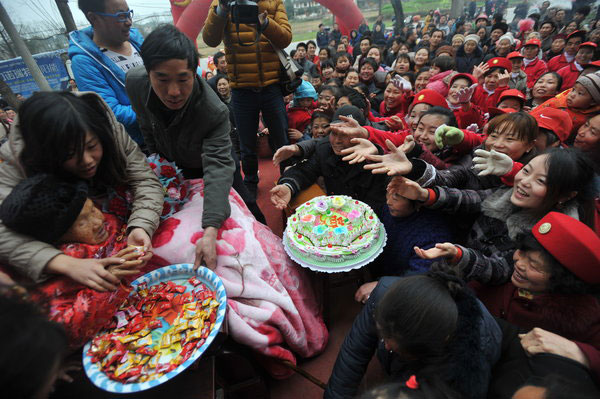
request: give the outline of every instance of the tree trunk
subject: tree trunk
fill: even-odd
[[[60,13],[66,28],[68,34],[69,32],[77,30],[76,24],[75,23],[70,9],[68,5],[68,0],[55,0]]]
[[[27,66],[33,78],[40,89],[44,91],[50,91],[52,90],[26,45],[18,33],[14,25],[1,2],[0,5],[0,22],[11,38],[14,45],[15,45],[17,54],[20,55]]]
[[[6,82],[0,78],[0,95],[9,105],[15,109],[18,109],[20,102],[17,98],[15,94],[10,87]]]
[[[459,18],[464,12],[464,0],[452,0],[452,2],[450,14],[450,18]]]
[[[395,35],[399,34],[400,31],[404,25],[404,21],[405,17],[403,11],[401,0],[391,0],[391,3],[393,7],[395,15],[394,33]]]

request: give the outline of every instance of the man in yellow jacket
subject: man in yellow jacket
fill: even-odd
[[[273,151],[288,143],[287,132],[287,117],[280,84],[280,62],[274,48],[285,49],[291,42],[292,36],[291,29],[282,0],[258,0],[259,16],[256,24],[236,24],[231,21],[228,0],[213,0],[202,33],[203,39],[208,46],[216,47],[223,41],[225,48],[227,64],[227,71],[232,89],[232,101],[236,125],[240,140],[242,155],[242,167],[245,176],[244,181],[250,191],[256,195],[258,180],[258,161],[256,153],[256,146],[259,117],[260,112],[269,131],[269,143]],[[257,41],[257,29],[261,33]]]

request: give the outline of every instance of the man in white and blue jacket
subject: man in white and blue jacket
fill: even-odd
[[[86,16],[92,26],[87,28],[71,32],[69,36],[69,53],[72,63],[72,68],[78,88],[82,91],[93,91],[99,94],[111,108],[119,122],[124,125],[129,135],[143,148],[144,140],[138,125],[136,114],[132,108],[125,87],[125,75],[128,70],[143,64],[139,52],[143,39],[142,35],[135,29],[131,27],[133,14],[125,0],[78,0],[79,7]]]

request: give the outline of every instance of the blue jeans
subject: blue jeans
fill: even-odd
[[[288,122],[282,92],[278,83],[262,88],[236,88],[232,90],[232,102],[237,130],[239,137],[242,156],[242,167],[245,183],[258,184],[258,158],[256,152],[257,135],[259,122],[259,113],[262,112],[262,118],[269,131],[268,140],[270,146],[274,153],[278,148],[288,144],[288,138],[287,134]]]

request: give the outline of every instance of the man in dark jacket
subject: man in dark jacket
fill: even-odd
[[[328,47],[329,42],[328,38],[328,34],[325,30],[325,28],[323,24],[319,24],[319,30],[317,33],[316,37],[317,45],[319,49]]]
[[[294,195],[314,184],[319,176],[324,176],[327,195],[346,195],[366,203],[376,210],[385,203],[385,175],[375,175],[363,169],[363,163],[350,164],[342,160],[342,150],[353,145],[350,141],[350,137],[337,133],[331,132],[328,138],[319,139],[313,154],[305,161],[297,164],[286,170],[279,180],[278,185],[271,190],[271,201],[276,207],[283,209],[289,202]],[[363,125],[367,122],[364,115],[357,107],[346,105],[337,110],[332,123],[342,123],[339,117],[341,115],[351,117]]]
[[[194,44],[172,25],[163,25],[152,32],[141,47],[141,54],[145,66],[132,69],[126,76],[126,88],[139,122],[148,150],[152,153],[158,153],[181,168],[186,178],[204,178],[204,206],[202,220],[204,235],[197,243],[195,266],[204,261],[209,268],[216,268],[216,243],[217,231],[230,214],[228,198],[235,168],[231,153],[230,128],[228,110],[207,83],[197,75],[198,56]]]

